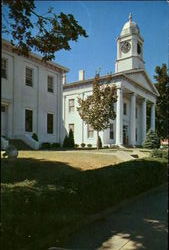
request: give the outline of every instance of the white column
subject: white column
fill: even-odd
[[[132,146],[135,146],[136,142],[136,96],[134,92],[131,96],[131,108],[130,123],[130,142]]]
[[[155,104],[153,103],[151,107],[151,130],[155,131]]]
[[[116,145],[122,145],[123,143],[123,104],[122,89],[117,89],[117,101],[116,106],[117,104],[116,109]]]
[[[145,140],[146,136],[146,99],[144,99],[142,103],[142,144]]]

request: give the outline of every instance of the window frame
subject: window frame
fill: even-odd
[[[26,108],[25,111],[25,132],[30,132],[28,133],[33,132],[33,110],[28,108]],[[30,129],[26,127],[30,127],[28,126],[27,125],[27,116],[26,115],[27,111],[31,112],[31,122]]]
[[[111,122],[110,127],[109,138],[112,140],[114,140],[114,124],[112,123]],[[111,127],[112,125],[112,129]]]
[[[52,113],[47,113],[47,134],[54,134],[54,114]],[[49,122],[48,117],[51,116],[52,118],[52,127],[50,127],[50,123],[49,125],[48,120]]]
[[[1,77],[4,79],[8,79],[8,59],[4,57],[2,57],[1,62]],[[3,59],[6,63],[6,69],[3,68],[3,62],[2,64]],[[4,75],[2,74],[2,70],[6,70],[5,71],[6,74]]]
[[[71,128],[73,132],[74,134],[75,124],[71,123],[68,125],[69,132]],[[72,129],[71,127],[72,127],[74,128]]]
[[[33,82],[34,73],[34,69],[28,66],[26,66],[25,69],[25,85],[29,87],[33,87],[33,84],[34,80]],[[32,71],[32,75],[31,80],[32,80],[31,84],[27,82],[27,70],[31,70]],[[29,78],[28,80],[30,80]]]
[[[127,103],[125,101],[123,104],[123,115],[127,115]]]
[[[48,75],[47,78],[47,89],[48,93],[54,93],[54,77],[50,75]],[[52,86],[52,88],[50,88],[49,84],[53,85]],[[52,82],[49,82],[49,79],[52,79]],[[51,90],[53,91],[50,91]]]
[[[88,124],[87,127],[87,137],[90,138],[94,138],[94,130],[91,125]],[[90,134],[91,132],[92,136]]]
[[[74,112],[75,110],[75,99],[72,98],[68,100],[69,108],[69,112]],[[73,105],[70,105],[71,101],[73,101]],[[73,109],[73,110],[72,111],[72,109]]]

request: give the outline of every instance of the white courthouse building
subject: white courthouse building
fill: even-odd
[[[147,102],[151,102],[151,129],[155,131],[155,110],[156,98],[159,94],[153,83],[151,81],[145,69],[145,64],[143,56],[144,48],[143,49],[144,40],[136,23],[132,21],[131,14],[128,20],[123,27],[117,41],[117,57],[114,74],[110,84],[114,84],[117,88],[117,102],[115,106],[116,115],[116,119],[111,122],[110,128],[100,132],[103,145],[132,145],[130,146],[140,145],[144,142],[146,135],[146,108]],[[85,79],[85,73],[82,69],[79,73],[79,80],[68,84],[65,83],[63,87],[63,119],[67,133],[71,127],[74,131],[75,143],[80,144],[82,143],[96,145],[96,132],[82,121],[77,110],[79,97],[83,99],[92,94],[92,83],[94,79]],[[104,80],[109,76],[107,75],[99,77],[101,82],[104,85]]]
[[[68,70],[67,68],[52,62],[43,63],[40,56],[38,56],[32,53],[29,58],[22,56],[20,56],[13,52],[13,48],[11,44],[5,40],[2,40],[2,50],[1,83],[1,135],[7,138],[14,139],[21,139],[30,146],[34,148],[38,148],[37,143],[32,138],[32,133],[37,133],[40,143],[45,142],[62,142],[63,125],[62,114],[62,108],[63,86],[62,81],[63,76]]]

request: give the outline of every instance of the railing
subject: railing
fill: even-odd
[[[16,139],[19,139],[23,141],[24,142],[33,149],[37,149],[35,150],[39,149],[40,145],[40,143],[39,142],[34,140],[30,135],[21,135],[19,136],[15,136]]]

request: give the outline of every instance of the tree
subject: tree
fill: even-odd
[[[12,38],[11,42],[16,48],[16,52],[25,56],[29,56],[29,52],[34,49],[42,54],[42,58],[44,61],[51,60],[55,58],[55,52],[56,52],[62,49],[71,50],[69,42],[78,40],[79,36],[88,37],[85,30],[79,25],[72,14],[64,14],[62,11],[59,15],[55,14],[53,8],[49,8],[47,12],[47,16],[41,15],[35,11],[35,7],[34,0],[3,0],[3,9],[2,13],[3,15],[2,24],[3,32],[11,34]]]
[[[156,75],[153,77],[155,78],[157,82],[155,85],[160,95],[161,96],[157,97],[156,110],[156,129],[158,136],[162,139],[168,138],[169,133],[168,130],[169,109],[168,110],[169,104],[169,97],[168,99],[169,93],[169,76],[167,72],[167,68],[166,64],[162,64],[162,67],[157,66],[155,69]]]
[[[74,139],[74,135],[72,129],[70,129],[69,132],[69,138],[68,136],[69,142],[69,147],[74,148],[75,144]]]
[[[100,83],[100,77],[96,76],[93,82],[93,94],[89,96],[84,100],[80,98],[78,100],[79,106],[77,109],[81,118],[86,124],[91,125],[94,130],[97,131],[97,150],[99,147],[99,132],[103,130],[108,128],[110,125],[110,119],[115,119],[116,115],[115,111],[114,110],[114,104],[117,100],[116,91],[116,87],[114,86],[110,86],[107,84],[111,82],[112,76],[110,75],[104,85]]]
[[[160,146],[160,140],[156,133],[157,132],[155,132],[150,129],[147,133],[145,141],[143,144],[143,147],[146,148],[152,149],[161,147]]]

